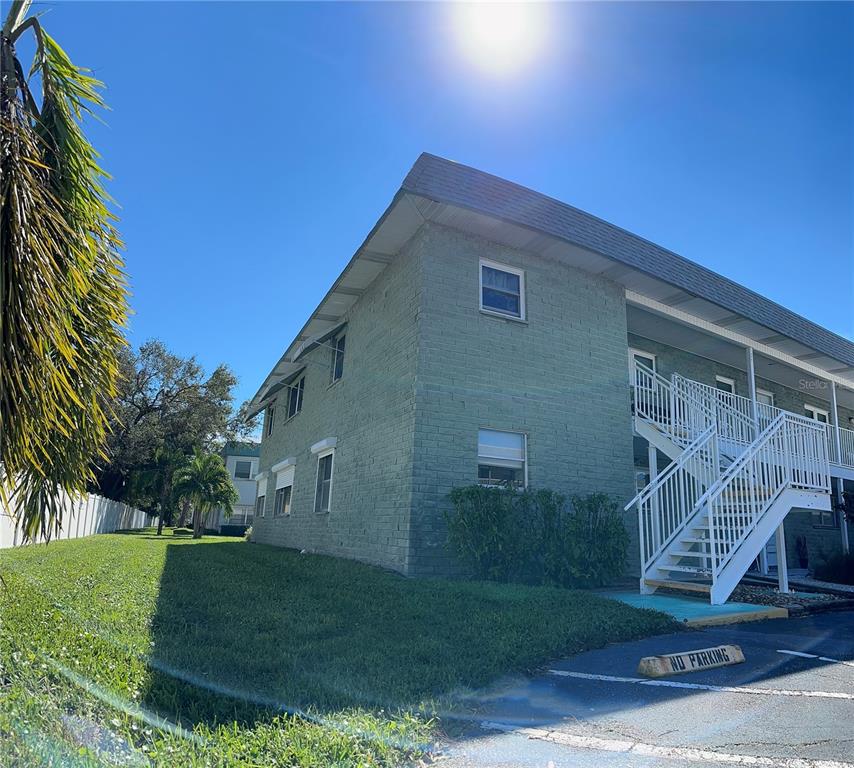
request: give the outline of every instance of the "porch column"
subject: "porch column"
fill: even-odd
[[[758,437],[760,431],[759,427],[758,406],[756,395],[755,370],[754,363],[754,353],[752,347],[746,347],[747,372],[749,393],[751,404],[751,416],[754,424],[755,432],[755,437]]]
[[[767,576],[769,572],[768,564],[767,549],[767,542],[760,551],[759,556],[759,563],[760,573]]]
[[[777,563],[778,573],[778,588],[780,593],[789,593],[789,589],[787,565],[787,559],[785,539],[784,522],[781,522],[776,532]]]
[[[841,440],[838,419],[837,394],[836,381],[831,381],[831,413],[833,429],[833,434],[836,456],[841,462],[842,453],[841,448]],[[849,554],[849,544],[847,527],[847,523],[844,511],[839,511],[843,554]],[[843,488],[843,481],[841,477],[836,477],[836,506],[840,506],[844,503]]]

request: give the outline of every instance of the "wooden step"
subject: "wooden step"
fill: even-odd
[[[709,594],[711,590],[711,584],[699,582],[681,581],[658,579],[644,579],[644,585],[657,589],[664,588],[677,590],[697,592]]]
[[[693,543],[696,544],[710,544],[711,540],[707,537],[685,537],[683,538],[679,538],[679,542],[685,544]]]

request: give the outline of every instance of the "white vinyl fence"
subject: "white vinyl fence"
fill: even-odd
[[[146,527],[151,519],[147,513],[116,501],[93,494],[89,494],[76,500],[66,499],[66,505],[62,528],[59,533],[52,536],[50,540],[59,540],[79,538],[99,533],[107,533],[122,529],[130,529]],[[20,545],[22,541],[21,531],[17,530],[9,511],[0,507],[0,548],[8,548]],[[36,541],[42,542],[43,538]]]

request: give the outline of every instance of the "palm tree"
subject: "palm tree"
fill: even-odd
[[[97,154],[80,129],[83,117],[104,106],[97,90],[103,85],[74,64],[34,17],[26,18],[31,0],[12,0],[0,37],[2,76],[0,83],[0,224],[0,502],[14,509],[25,539],[40,534],[47,538],[61,527],[65,495],[84,493],[93,462],[103,455],[109,403],[115,392],[118,367],[117,352],[124,342],[122,330],[127,314],[127,295],[119,239],[102,182],[106,176],[97,163]],[[24,33],[33,34],[37,49],[27,77],[14,47]],[[40,94],[31,90],[29,83],[40,80]]]
[[[177,470],[173,477],[173,488],[176,496],[190,501],[194,509],[193,538],[201,538],[204,520],[213,508],[222,507],[228,517],[232,512],[234,504],[240,499],[229,473],[221,457],[215,454],[207,454],[197,451],[187,464]]]

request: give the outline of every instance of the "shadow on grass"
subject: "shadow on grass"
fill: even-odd
[[[168,540],[152,628],[151,677],[143,699],[147,706],[183,724],[261,721],[283,711],[326,714],[352,708],[377,710],[415,709],[453,691],[481,686],[509,673],[532,670],[549,659],[600,646],[611,640],[629,639],[674,629],[664,615],[631,609],[585,592],[445,580],[413,580],[354,562],[237,541]]]

